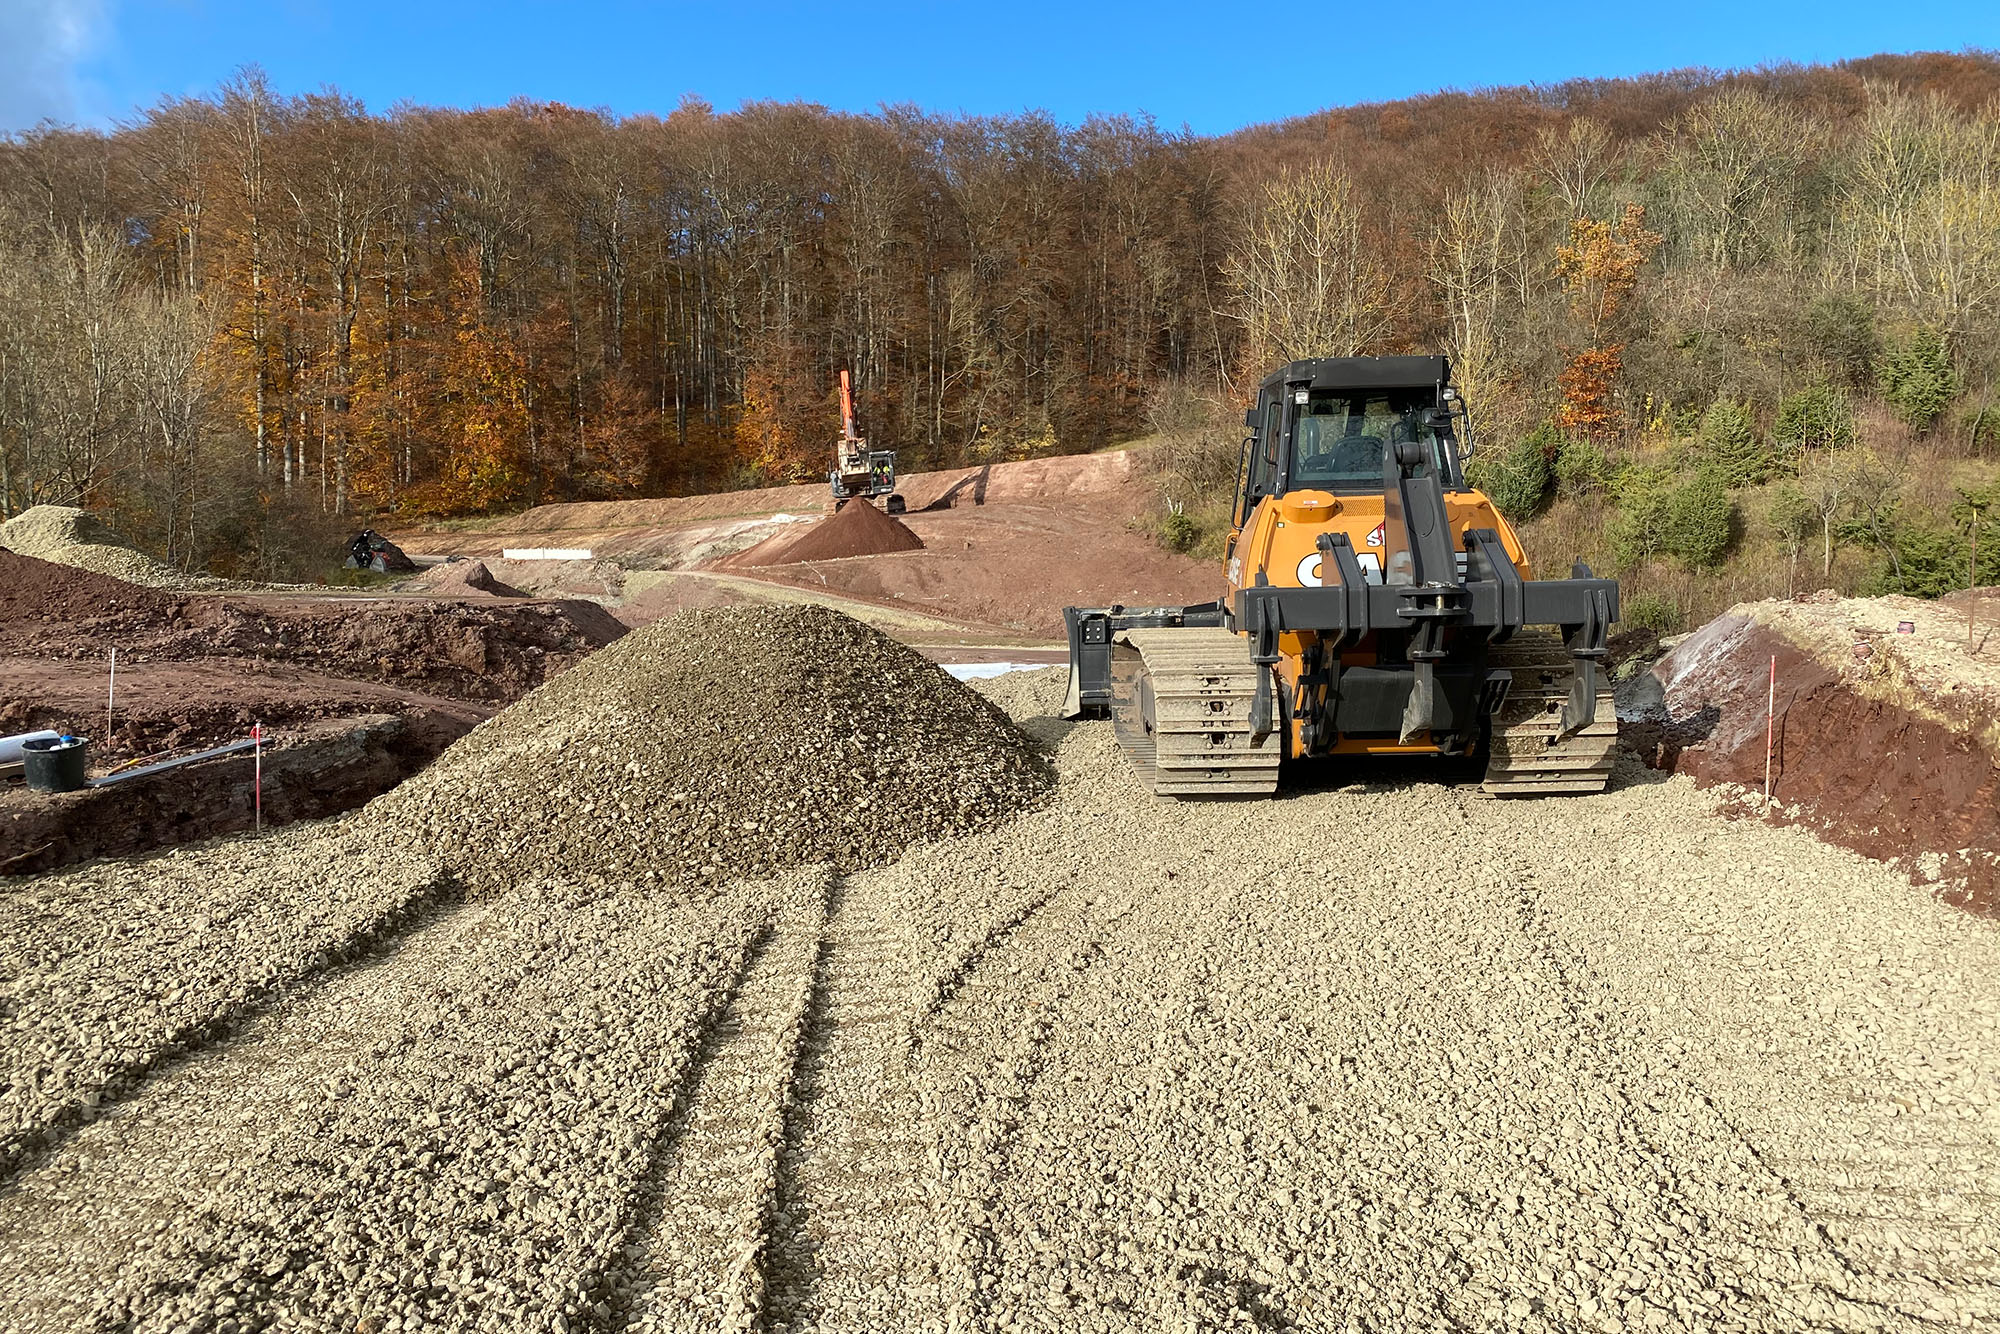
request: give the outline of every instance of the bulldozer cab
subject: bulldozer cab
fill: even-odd
[[[1258,404],[1246,414],[1246,426],[1252,433],[1239,474],[1235,527],[1241,528],[1260,499],[1306,488],[1356,496],[1381,492],[1398,446],[1416,446],[1422,472],[1436,475],[1445,491],[1465,490],[1460,444],[1463,409],[1447,382],[1445,359],[1434,357],[1326,359],[1292,363],[1269,376],[1260,388]]]

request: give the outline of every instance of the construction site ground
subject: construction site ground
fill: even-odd
[[[1094,1330],[1937,1330],[2000,1320],[2000,949],[1995,923],[1939,904],[1890,868],[1791,828],[1728,816],[1717,794],[1628,762],[1604,796],[1508,804],[1442,782],[1307,775],[1270,802],[1175,804],[1141,794],[1105,724],[1058,720],[1059,674],[1043,671],[984,685],[1055,763],[1055,795],[988,830],[926,841],[885,866],[805,869],[687,897],[619,877],[458,887],[437,862],[363,838],[355,818],[23,883],[0,927],[9,1080],[136,1050],[44,1135],[14,1135],[0,1169],[0,1324],[9,1329]]]
[[[1163,503],[1139,452],[1124,450],[905,476],[898,484],[909,510],[900,520],[923,541],[923,549],[781,565],[745,565],[735,559],[760,543],[801,531],[830,511],[825,483],[668,500],[557,504],[502,518],[390,533],[396,542],[419,559],[455,556],[481,559],[507,583],[542,594],[607,592],[628,621],[639,624],[688,606],[717,606],[770,596],[758,583],[786,591],[774,594],[829,602],[874,620],[882,613],[920,617],[919,629],[943,623],[972,641],[1049,643],[1062,635],[1062,607],[1070,605],[1177,605],[1212,599],[1221,593],[1218,567],[1164,550],[1150,533]],[[587,549],[592,561],[500,560],[504,549]]]
[[[132,758],[274,717],[303,744],[331,725],[423,731],[429,747],[410,773],[353,748],[327,753],[389,791],[361,810],[252,835],[149,811],[162,851],[0,867],[0,1331],[810,1330],[1929,1331],[2000,1324],[2000,924],[1991,895],[1993,762],[1981,662],[1947,642],[1964,607],[1806,602],[1738,607],[1620,686],[1630,748],[1601,796],[1504,802],[1479,795],[1475,772],[1410,763],[1293,768],[1271,800],[1177,803],[1145,794],[1105,724],[1060,719],[1061,672],[1019,671],[974,684],[1018,729],[906,651],[953,663],[1046,662],[1063,602],[1181,602],[1214,595],[1214,571],[1161,553],[1139,528],[1150,493],[1124,455],[904,480],[922,550],[753,566],[814,517],[802,490],[550,510],[397,540],[431,560],[463,555],[384,595],[132,588],[20,565],[1,593],[0,725],[95,717],[104,649],[118,643]],[[514,546],[591,547],[591,561],[502,561]],[[1767,703],[1774,699],[1776,803],[1760,801]],[[240,816],[247,794],[219,783],[199,796]],[[81,829],[112,818],[75,793]]]

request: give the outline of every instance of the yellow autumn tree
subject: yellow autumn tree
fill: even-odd
[[[1617,221],[1578,217],[1571,224],[1568,244],[1557,248],[1556,276],[1564,282],[1573,316],[1589,336],[1585,348],[1564,348],[1568,363],[1558,379],[1563,395],[1556,419],[1563,428],[1597,439],[1617,434],[1624,422],[1615,400],[1616,382],[1622,370],[1623,343],[1609,338],[1636,287],[1640,272],[1661,242],[1660,235],[1646,228],[1644,206],[1631,202]]]

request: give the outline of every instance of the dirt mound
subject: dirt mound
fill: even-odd
[[[797,537],[778,537],[750,548],[728,563],[749,566],[769,566],[882,554],[923,549],[924,542],[902,522],[882,512],[866,501],[853,500]]]
[[[67,623],[81,627],[109,619],[150,618],[166,615],[173,602],[157,591],[94,572],[65,565],[0,547],[0,627],[11,629],[21,623]]]
[[[485,883],[598,874],[640,881],[715,883],[822,860],[851,869],[884,862],[926,839],[987,827],[1040,800],[1053,786],[1048,766],[999,711],[919,655],[844,615],[823,608],[762,607],[684,613],[627,636],[474,730],[416,779],[371,806],[366,818],[393,823]]]
[[[31,507],[0,526],[0,546],[21,554],[93,572],[143,586],[164,589],[217,589],[231,586],[227,581],[184,574],[138,551],[126,539],[81,508],[48,505]]]
[[[440,595],[455,596],[482,595],[513,598],[533,596],[496,578],[483,561],[453,561],[436,567],[412,582]]]
[[[121,663],[213,662],[222,659],[294,664],[346,679],[395,683],[457,700],[510,703],[579,658],[623,636],[627,627],[599,605],[578,600],[481,605],[400,598],[179,596],[0,549],[0,651],[26,658],[103,661],[110,646],[118,648]]]
[[[1778,660],[1771,762],[1776,813],[1856,851],[1899,865],[1948,900],[1987,914],[2000,909],[2000,773],[1989,747],[1993,713],[1978,703],[1977,679],[1989,669],[1972,660],[1954,668],[1948,642],[1921,638],[1941,609],[1904,598],[1813,603],[1765,603],[1740,606],[1685,638],[1652,669],[1661,686],[1663,715],[1631,729],[1648,762],[1711,783],[1736,783],[1752,791],[1752,808],[1762,806],[1771,659]],[[1893,625],[1913,616],[1919,634],[1895,635]]]

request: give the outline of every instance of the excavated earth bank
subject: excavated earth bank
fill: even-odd
[[[624,626],[595,604],[581,601],[512,602],[480,590],[470,601],[178,593],[0,549],[0,735],[52,727],[90,736],[93,773],[199,751],[247,737],[254,722],[267,732],[267,824],[323,816],[358,806],[412,774],[486,716],[626,632]],[[20,788],[0,789],[0,875],[47,868],[88,856],[122,854],[245,828],[252,819],[250,762],[232,758],[56,800]],[[116,709],[106,718],[110,649],[118,652]]]
[[[1929,676],[1914,670],[1902,647],[1856,617],[1854,633],[1836,634],[1847,623],[1826,603],[1809,610],[1760,603],[1732,610],[1682,641],[1654,667],[1667,713],[1633,729],[1649,763],[1709,783],[1735,783],[1752,790],[1746,810],[1762,806],[1771,661],[1777,659],[1777,681],[1771,769],[1776,815],[1808,826],[1843,846],[1901,866],[1947,901],[1984,914],[2000,912],[2000,813],[1995,806],[2000,770],[1975,730],[1986,716],[1964,684],[1941,690],[1936,685],[1943,627],[1927,619]],[[1942,619],[1935,605],[1918,610],[1899,600],[1888,614]]]

